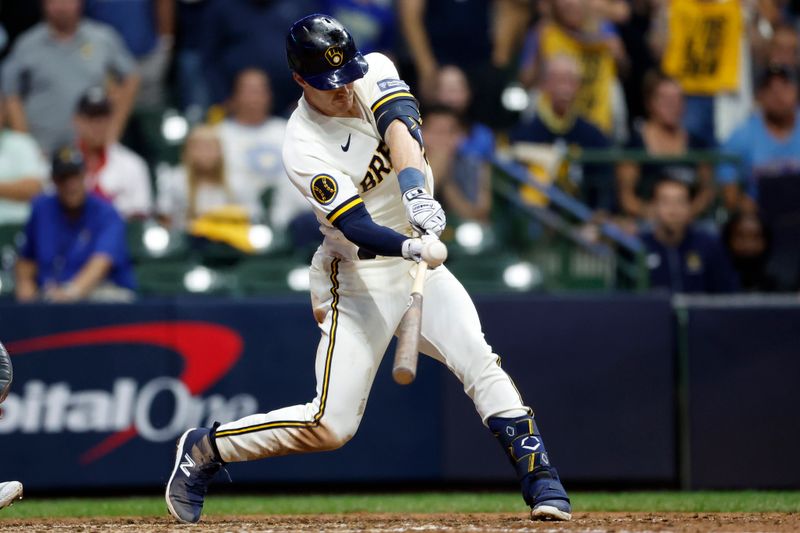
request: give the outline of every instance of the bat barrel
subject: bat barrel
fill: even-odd
[[[398,338],[392,374],[396,384],[407,385],[414,381],[416,374],[422,313],[422,295],[415,291],[411,296],[411,304],[399,326],[397,334]]]

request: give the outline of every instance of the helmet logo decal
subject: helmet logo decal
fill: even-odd
[[[331,46],[326,49],[325,54],[325,58],[329,64],[333,67],[340,67],[342,64],[344,58],[344,54],[339,46]]]
[[[338,192],[338,187],[334,178],[329,175],[323,174],[319,174],[312,179],[311,186],[312,195],[316,201],[323,205],[328,205],[334,200]]]

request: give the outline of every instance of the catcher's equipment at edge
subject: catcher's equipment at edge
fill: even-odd
[[[10,357],[2,343],[0,343],[0,404],[5,400],[9,392],[13,376],[13,372]]]

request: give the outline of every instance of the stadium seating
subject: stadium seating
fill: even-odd
[[[296,292],[308,292],[308,264],[292,257],[284,258],[254,258],[243,261],[235,267],[234,276],[236,283],[236,293],[243,296],[275,294],[284,294]]]
[[[229,294],[233,286],[230,276],[226,271],[209,268],[193,262],[185,261],[161,261],[146,263],[139,265],[136,270],[140,294],[144,296],[169,296],[195,294]]]

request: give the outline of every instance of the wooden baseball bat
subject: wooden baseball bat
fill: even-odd
[[[416,376],[418,357],[418,349],[421,329],[423,294],[423,289],[428,266],[425,261],[420,261],[417,266],[416,274],[412,287],[410,297],[410,305],[400,322],[397,332],[398,341],[397,342],[392,374],[395,382],[401,385],[407,385],[414,381]]]

